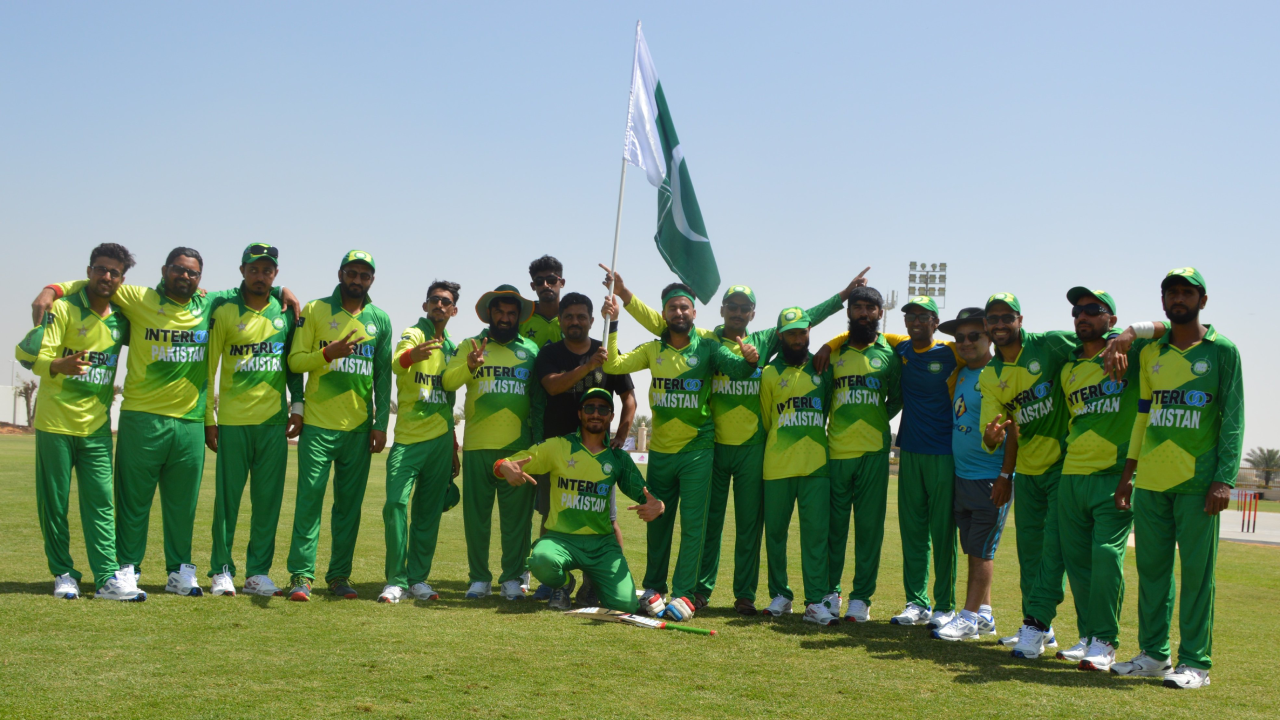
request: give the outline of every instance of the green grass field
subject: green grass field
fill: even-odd
[[[903,604],[899,539],[892,491],[879,588],[870,624],[821,628],[802,622],[799,614],[779,621],[739,617],[728,607],[732,562],[721,563],[720,590],[694,624],[720,631],[715,638],[591,623],[547,611],[532,602],[464,601],[467,578],[460,511],[446,513],[431,583],[442,593],[439,602],[382,606],[373,602],[382,585],[384,457],[377,458],[368,488],[354,578],[363,598],[339,602],[318,591],[309,605],[265,598],[182,598],[164,593],[159,512],[154,510],[144,582],[151,598],[142,604],[55,600],[35,518],[32,437],[0,437],[0,664],[0,717],[483,717],[593,718],[598,717],[910,717],[939,716],[1280,717],[1280,695],[1271,661],[1280,622],[1268,613],[1280,588],[1280,549],[1223,543],[1219,554],[1214,684],[1201,691],[1170,691],[1156,682],[1082,673],[1060,660],[1016,661],[992,642],[953,644],[930,640],[924,628],[897,628],[886,621]],[[994,606],[1001,633],[1012,633],[1019,623],[1015,534],[1010,520],[998,556]],[[209,455],[196,531],[196,563],[207,571],[214,462]],[[1120,654],[1126,659],[1135,651],[1137,580],[1131,552],[1127,561],[1130,600],[1125,607]],[[643,525],[630,514],[623,522],[632,569],[643,571]],[[290,486],[278,538],[276,581],[283,585],[293,500]],[[1069,598],[1056,625],[1064,644],[1075,642]],[[83,564],[84,553],[73,499],[73,555]],[[793,588],[799,585],[799,559],[792,551]],[[321,543],[320,571],[327,563],[327,537]],[[245,538],[237,538],[237,558],[243,558]],[[247,528],[248,499],[239,527]]]

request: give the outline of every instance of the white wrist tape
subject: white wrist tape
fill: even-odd
[[[302,415],[304,414],[304,404],[301,402],[295,402],[291,404],[290,411],[291,414]]]
[[[1137,338],[1149,339],[1154,337],[1155,333],[1155,323],[1151,322],[1138,322],[1140,323],[1135,323],[1130,326],[1134,331]]]

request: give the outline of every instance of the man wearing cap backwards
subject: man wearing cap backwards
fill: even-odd
[[[869,608],[876,587],[884,532],[889,474],[888,454],[891,437],[889,422],[901,410],[901,360],[878,329],[883,312],[883,298],[875,288],[859,287],[849,295],[847,312],[849,331],[832,364],[834,393],[828,430],[830,484],[829,567],[832,589],[823,601],[832,614],[839,615],[841,580],[845,563],[851,512],[854,526],[854,573],[845,620],[864,623],[870,619]]]
[[[442,373],[456,351],[456,345],[445,329],[449,319],[456,315],[460,284],[436,279],[430,286],[423,307],[426,315],[402,333],[393,355],[392,369],[397,378],[398,408],[394,442],[387,459],[387,496],[383,510],[386,546],[386,584],[377,602],[398,603],[406,593],[419,600],[438,600],[438,593],[427,583],[436,547],[441,514],[459,500],[457,489],[451,480],[455,455],[453,411],[456,393],[443,390]],[[409,506],[412,497],[412,516],[410,521]]]
[[[764,520],[762,475],[765,433],[759,399],[759,370],[747,381],[734,381],[721,372],[712,379],[711,408],[715,431],[710,503],[707,515],[707,531],[703,560],[693,600],[698,608],[706,605],[715,586],[719,563],[722,533],[731,481],[734,495],[735,523],[734,607],[740,614],[753,615],[757,612],[754,603],[759,574],[760,546]],[[724,323],[713,330],[697,328],[699,337],[719,344],[737,354],[740,339],[757,348],[763,362],[772,358],[781,345],[776,329],[772,327],[750,334],[746,328],[755,315],[756,298],[752,289],[745,285],[732,285],[724,293],[720,313]],[[620,276],[614,274],[614,290],[632,316],[645,328],[660,337],[667,326],[662,314],[652,309],[628,290]],[[853,288],[865,285],[867,268],[838,294],[806,311],[814,324],[820,323],[840,308]],[[609,287],[609,269],[601,264],[606,273],[604,285]]]
[[[304,426],[298,448],[298,484],[291,547],[288,560],[292,601],[309,601],[314,574],[323,503],[331,465],[333,471],[334,498],[331,516],[332,551],[325,579],[332,595],[353,600],[358,596],[349,579],[372,455],[385,449],[391,397],[391,327],[388,315],[371,301],[368,292],[375,280],[376,266],[372,254],[354,249],[343,257],[338,273],[339,283],[332,295],[309,302],[304,309],[288,355],[291,371],[307,374]]]
[[[538,351],[535,342],[519,335],[519,326],[532,315],[534,302],[524,299],[512,285],[503,285],[482,295],[476,305],[476,313],[489,327],[473,338],[464,341],[442,375],[442,386],[446,393],[467,386],[463,450],[463,509],[470,582],[466,597],[475,600],[491,594],[493,577],[488,565],[493,505],[496,497],[499,509],[502,553],[500,583],[502,596],[509,601],[525,598],[521,580],[529,554],[534,496],[533,485],[510,485],[493,476],[494,463],[541,440],[541,413],[530,412],[536,383],[533,370]]]
[[[54,578],[54,597],[73,600],[80,596],[78,582],[82,576],[71,557],[68,515],[73,468],[76,475],[81,525],[97,598],[125,601],[144,601],[147,595],[137,588],[131,575],[122,574],[117,563],[113,487],[112,438],[109,413],[114,397],[114,384],[121,348],[129,332],[128,322],[110,300],[135,262],[128,250],[119,244],[105,243],[92,249],[86,273],[91,282],[81,291],[54,302],[47,316],[20,341],[15,353],[20,363],[40,377],[35,420],[36,470],[35,489],[39,523],[49,568]]]
[[[546,473],[553,487],[545,534],[534,544],[527,564],[540,583],[552,588],[551,607],[567,611],[576,581],[570,571],[577,569],[590,574],[603,607],[633,613],[637,606],[635,584],[614,531],[610,499],[616,487],[640,504],[629,507],[648,523],[663,515],[665,504],[650,494],[644,479],[627,452],[610,446],[607,436],[614,414],[612,392],[599,386],[584,392],[579,408],[580,428],[572,433],[551,439],[495,462],[492,473],[518,489],[536,481],[529,474]]]
[[[982,399],[979,383],[981,371],[991,359],[991,343],[986,333],[982,308],[965,308],[959,311],[957,318],[940,324],[939,330],[956,338],[955,347],[963,362],[956,376],[953,405],[952,451],[955,465],[954,514],[962,549],[968,557],[968,580],[964,607],[945,624],[932,631],[933,638],[951,641],[971,640],[996,633],[990,595],[993,578],[994,558],[1006,519],[1010,483],[1015,457],[1007,452],[991,454],[982,449],[982,430],[979,421]]]
[[[763,462],[765,522],[769,593],[773,598],[765,613],[775,617],[791,613],[793,596],[787,577],[787,537],[793,510],[798,502],[805,609],[803,619],[824,626],[837,625],[840,619],[822,601],[832,591],[829,571],[828,533],[830,521],[830,490],[826,425],[833,389],[831,368],[821,374],[814,369],[809,348],[810,317],[802,308],[794,307],[781,310],[776,326],[782,342],[780,355],[765,367],[761,376],[760,404],[767,435]]]
[[[738,339],[742,355],[729,351],[722,343],[704,339],[693,329],[696,316],[693,290],[681,283],[671,283],[662,292],[663,316],[668,328],[659,339],[642,344],[626,355],[619,355],[617,345],[617,295],[610,298],[602,312],[611,319],[605,372],[615,374],[651,370],[650,405],[653,411],[653,437],[650,444],[649,487],[672,510],[648,526],[648,564],[644,580],[646,609],[661,603],[666,587],[676,506],[680,510],[681,542],[672,582],[673,598],[667,609],[668,616],[678,621],[692,617],[696,606],[695,593],[702,571],[710,493],[714,431],[710,402],[713,376],[718,372],[735,382],[752,377],[760,356],[753,345]]]
[[[1140,401],[1125,465],[1116,492],[1116,508],[1133,511],[1139,581],[1139,653],[1131,662],[1112,665],[1113,674],[1165,677],[1164,687],[1192,689],[1210,684],[1216,555],[1221,510],[1226,508],[1238,474],[1244,429],[1244,407],[1241,363],[1237,347],[1211,325],[1200,324],[1199,313],[1207,304],[1206,282],[1194,267],[1172,270],[1161,283],[1162,303],[1172,328],[1168,334],[1140,351]],[[1174,599],[1173,563],[1176,545],[1181,560],[1178,667],[1169,674],[1169,635]],[[1149,327],[1135,325],[1114,341],[1110,354],[1122,366],[1126,341],[1145,334]]]
[[[562,337],[559,314],[561,293],[564,287],[563,267],[560,261],[549,255],[544,255],[531,262],[528,269],[531,280],[530,286],[537,297],[535,308],[528,318],[520,324],[520,335],[531,340],[538,349],[548,343],[559,341]]]
[[[244,249],[240,271],[244,280],[237,292],[210,315],[208,385],[218,388],[218,403],[206,402],[205,443],[216,455],[216,484],[210,567],[212,595],[234,597],[236,567],[231,553],[243,491],[250,478],[251,524],[246,558],[244,592],[253,595],[270,596],[282,594],[269,577],[274,556],[277,527],[283,498],[289,439],[299,436],[303,425],[303,377],[287,368],[286,356],[295,328],[294,319],[271,294],[278,271],[278,248],[256,242]],[[222,372],[220,384],[216,378],[221,361]]]
[[[165,591],[188,597],[202,596],[191,554],[196,507],[204,464],[204,421],[208,375],[207,354],[210,317],[220,304],[239,295],[238,288],[208,294],[198,289],[204,261],[197,250],[180,246],[169,253],[161,270],[162,279],[155,288],[121,284],[110,300],[130,322],[128,368],[118,426],[116,456],[116,549],[121,573],[136,583],[146,548],[151,506],[158,486],[163,520],[165,563],[168,576]],[[81,291],[88,283],[82,280],[47,286],[32,304],[34,317],[41,319],[55,298]],[[288,308],[297,308],[297,299],[286,289],[272,288],[271,293]]]
[[[882,334],[902,360],[901,390],[904,410],[896,442],[901,449],[898,477],[898,513],[903,559],[903,580],[906,599],[905,609],[889,621],[896,625],[925,625],[938,629],[955,618],[955,591],[957,556],[953,501],[955,468],[951,447],[951,405],[957,369],[964,363],[953,343],[933,339],[938,326],[938,309],[933,297],[916,296],[903,309],[908,335]],[[829,357],[848,339],[845,334],[832,339],[817,355],[814,366],[825,369]],[[929,602],[928,585],[931,545],[934,559],[934,603]]]

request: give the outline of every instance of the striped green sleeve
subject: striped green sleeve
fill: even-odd
[[[1242,369],[1238,347],[1222,338],[1218,341],[1219,383],[1219,392],[1222,399],[1221,422],[1218,440],[1217,466],[1213,480],[1235,488],[1241,458],[1245,421]]]

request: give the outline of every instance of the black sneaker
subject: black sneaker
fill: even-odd
[[[580,607],[599,607],[600,605],[598,594],[594,585],[589,576],[584,573],[583,581],[576,597],[576,604]]]
[[[358,599],[358,592],[351,586],[349,578],[343,577],[333,579],[329,584],[329,591],[336,596],[348,599]]]
[[[552,590],[552,595],[548,605],[550,609],[566,611],[570,610],[572,605],[572,593],[576,584],[576,580],[572,573],[568,573],[565,586]]]
[[[695,593],[693,599],[693,608],[695,613],[700,611],[709,605],[709,598],[699,593]]]

